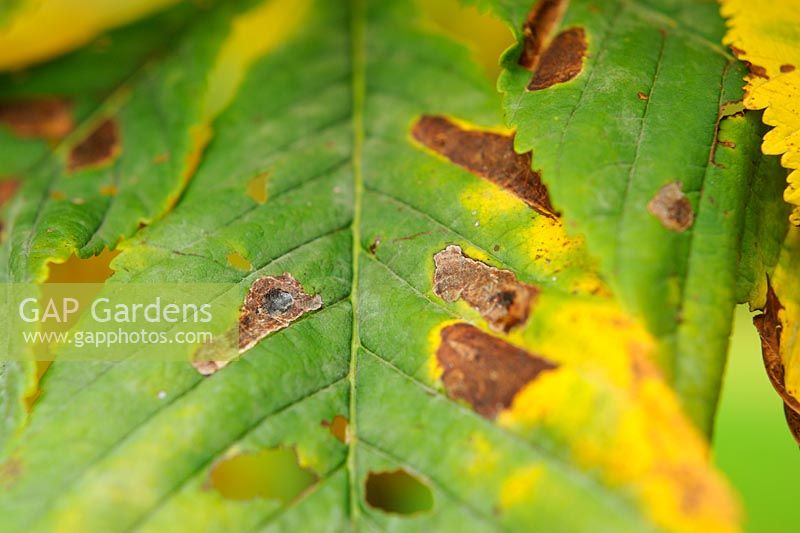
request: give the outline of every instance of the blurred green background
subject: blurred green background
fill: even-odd
[[[745,306],[740,306],[736,312],[727,368],[716,424],[713,450],[715,463],[727,476],[740,495],[745,513],[747,532],[800,532],[800,506],[794,487],[800,478],[800,451],[787,429],[780,400],[772,388],[764,371],[758,334],[752,324],[751,314]]]

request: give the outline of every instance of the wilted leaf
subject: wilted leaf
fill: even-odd
[[[0,494],[0,516],[5,529],[146,530],[342,529],[359,528],[484,531],[488,528],[639,531],[653,529],[726,531],[736,529],[738,509],[727,488],[708,463],[708,449],[655,365],[657,343],[635,316],[624,311],[599,273],[581,238],[568,236],[525,156],[512,152],[512,133],[501,128],[497,95],[463,48],[424,29],[413,4],[402,1],[345,4],[316,1],[277,46],[254,63],[233,102],[214,122],[214,137],[176,207],[132,238],[115,261],[110,282],[234,282],[246,292],[259,279],[288,273],[314,302],[228,365],[205,378],[188,363],[55,363],[45,376],[31,422],[0,467],[7,489]],[[294,450],[300,467],[317,481],[291,498],[228,499],[211,478],[217,465],[277,448]],[[433,500],[413,513],[378,503],[374,480],[399,472],[408,483],[426,488]],[[181,46],[204,45],[205,18],[193,25]],[[732,139],[753,126],[743,119],[730,122]],[[343,438],[329,429],[336,417],[347,419]],[[476,147],[462,154],[449,135]],[[292,304],[284,296],[272,309],[279,315]],[[265,5],[294,9],[297,2],[273,0]],[[131,86],[131,100],[148,97],[141,87]],[[276,27],[264,25],[257,38],[268,39]],[[12,277],[31,273],[11,262]],[[438,126],[430,136],[420,131],[424,124]],[[267,191],[253,194],[255,178]]]
[[[728,31],[724,40],[739,58],[747,64],[749,69],[744,104],[747,109],[764,109],[763,122],[773,128],[764,137],[762,149],[765,154],[782,155],[781,164],[790,171],[784,197],[788,203],[800,206],[800,128],[800,9],[790,0],[765,3],[751,2],[744,0],[722,0],[722,14],[727,17]],[[800,224],[800,208],[796,206],[791,218],[795,225]]]

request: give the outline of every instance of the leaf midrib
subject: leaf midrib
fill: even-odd
[[[352,44],[351,53],[352,75],[353,176],[354,180],[354,208],[351,226],[352,280],[350,295],[352,318],[351,345],[348,378],[350,386],[349,395],[349,408],[347,437],[348,451],[346,460],[348,473],[349,505],[351,524],[355,526],[356,518],[360,515],[356,488],[357,484],[355,445],[357,441],[356,388],[357,356],[360,345],[359,326],[359,304],[358,300],[359,278],[359,260],[361,245],[361,221],[363,190],[363,178],[362,155],[364,136],[364,125],[363,120],[365,89],[365,33],[366,17],[364,0],[350,0],[351,16],[351,34]]]

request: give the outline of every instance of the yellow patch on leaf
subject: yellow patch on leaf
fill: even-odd
[[[761,150],[766,154],[782,155],[781,162],[784,167],[791,170],[785,195],[786,201],[796,206],[792,215],[792,221],[796,226],[800,223],[800,10],[794,0],[777,0],[770,2],[754,2],[750,0],[722,0],[722,13],[728,20],[729,29],[724,41],[740,59],[746,62],[751,70],[746,79],[744,106],[748,109],[764,109],[763,121],[774,128],[765,135]]]
[[[542,431],[558,441],[567,443],[571,460],[583,469],[598,472],[604,484],[632,493],[643,509],[656,524],[667,530],[684,531],[736,531],[738,507],[722,477],[709,467],[709,447],[683,412],[678,400],[653,361],[657,346],[642,325],[626,315],[612,299],[567,298],[543,293],[537,304],[536,323],[520,333],[510,335],[520,345],[558,365],[554,370],[543,372],[519,391],[510,407],[499,414],[497,420],[500,425],[514,431]]]
[[[176,3],[176,0],[49,0],[45,1],[26,0],[13,15],[7,26],[0,28],[0,70],[18,69],[79,47],[85,44],[105,30],[131,22],[148,14]]]
[[[510,477],[503,483],[500,494],[499,505],[501,509],[507,509],[516,505],[524,504],[530,500],[535,491],[543,472],[542,467],[537,465],[531,466],[519,469],[512,473]]]

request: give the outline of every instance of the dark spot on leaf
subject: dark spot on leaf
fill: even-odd
[[[474,174],[487,180],[513,193],[535,210],[545,215],[553,217],[555,213],[550,203],[546,187],[542,184],[540,174],[531,169],[531,153],[518,154],[514,151],[513,136],[484,131],[469,130],[462,128],[445,117],[425,115],[416,122],[412,131],[413,137],[420,143]]]
[[[288,310],[294,302],[293,296],[288,292],[278,288],[273,288],[268,291],[264,297],[262,308],[265,311],[272,317],[282,314]]]
[[[759,333],[761,341],[763,363],[768,377],[773,387],[783,400],[785,416],[790,430],[797,443],[800,444],[800,402],[786,390],[784,379],[785,375],[785,370],[782,362],[780,349],[781,345],[781,336],[783,325],[780,320],[780,312],[784,309],[768,280],[767,298],[763,312],[753,318],[753,322]]]
[[[726,140],[722,140],[718,141],[719,144],[726,147],[727,148],[734,149],[736,148],[736,144],[734,142]]]
[[[784,64],[780,66],[780,71],[783,73],[789,73],[794,71],[796,67],[794,65],[790,64]]]
[[[346,445],[349,441],[348,436],[348,419],[341,415],[335,415],[331,421],[323,420],[322,425],[327,428],[334,437],[342,443]]]
[[[539,290],[534,286],[520,282],[512,272],[491,267],[464,254],[459,246],[452,245],[434,255],[435,269],[433,283],[433,292],[449,303],[462,299],[479,312],[493,329],[506,332],[526,321]]]
[[[561,19],[566,8],[567,0],[541,0],[537,2],[529,13],[523,26],[523,49],[519,59],[519,65],[529,70],[534,70],[538,64],[552,34],[555,27]]]
[[[66,100],[55,98],[36,99],[0,102],[0,122],[7,124],[15,135],[25,138],[35,138],[60,139],[69,133],[73,128],[74,124],[71,112],[71,107]]]
[[[693,210],[691,204],[686,196],[682,191],[681,183],[673,182],[662,187],[647,205],[648,211],[656,217],[665,228],[679,232],[683,232],[693,224],[694,216]]]
[[[649,96],[645,93],[640,91],[640,92],[637,93],[637,95],[640,100],[645,101],[649,100]]]
[[[744,61],[744,63],[752,75],[766,79],[770,79],[764,66],[755,65],[748,61]]]
[[[116,121],[107,119],[102,122],[82,141],[72,148],[70,152],[68,167],[70,172],[89,167],[96,167],[111,162],[120,152],[118,127]]]
[[[443,370],[442,381],[449,397],[468,402],[479,414],[492,420],[500,411],[509,407],[518,391],[544,371],[554,369],[557,365],[547,360],[490,335],[469,324],[460,323],[444,328],[441,333],[441,343],[436,353],[437,361]]]
[[[246,297],[240,313],[238,331],[238,352],[244,353],[269,334],[286,327],[306,313],[323,307],[321,296],[307,294],[297,280],[289,272],[278,276],[268,276],[260,278],[253,283]],[[209,375],[224,367],[230,361],[214,360],[209,354],[214,354],[213,347],[205,352],[201,351],[195,357],[193,365],[202,375]],[[236,334],[235,330],[230,334]]]
[[[260,451],[256,453],[243,453],[219,461],[212,467],[206,487],[216,489],[224,498],[235,500],[248,500],[256,498],[274,499],[284,503],[292,501],[317,480],[317,476],[299,465],[295,451],[287,448],[274,448]]]
[[[529,90],[533,91],[545,89],[555,84],[562,83],[573,79],[581,72],[583,65],[583,59],[588,48],[584,28],[571,28],[559,33],[543,54],[528,86]]]
[[[744,55],[746,55],[746,51],[742,49],[732,45],[731,44],[730,48],[733,53],[738,57],[740,57]]]
[[[376,236],[374,240],[371,243],[368,248],[369,253],[373,255],[375,255],[376,252],[381,243],[381,238],[380,236]]]
[[[376,472],[370,470],[365,483],[365,499],[370,506],[388,513],[407,515],[427,512],[432,510],[434,501],[432,492],[426,483],[404,469]]]

